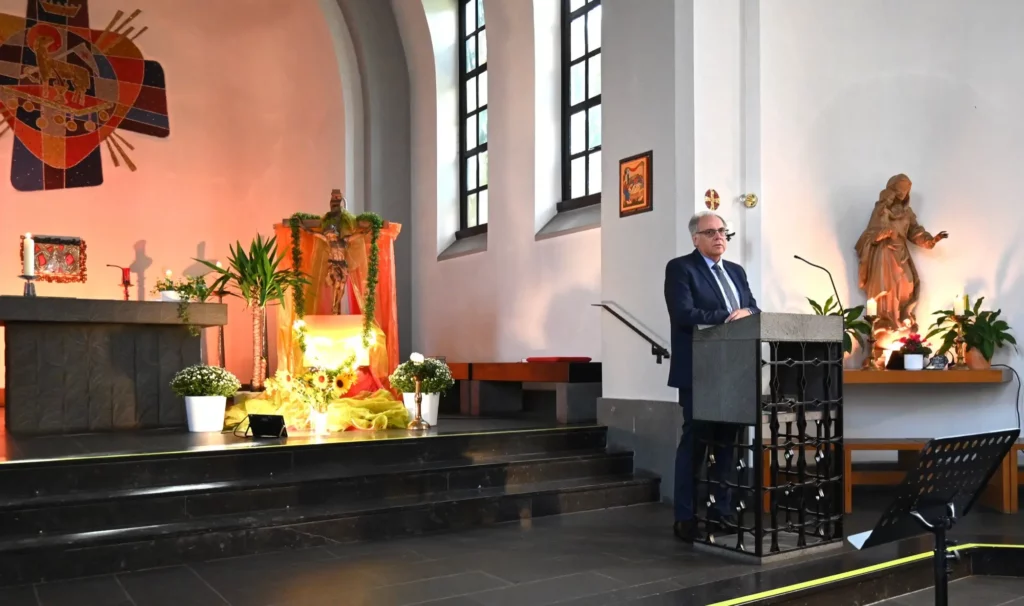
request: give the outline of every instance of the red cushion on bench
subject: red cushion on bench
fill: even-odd
[[[531,363],[555,363],[559,362],[566,363],[587,363],[591,361],[592,357],[554,356],[552,357],[530,357],[526,358],[526,362]]]

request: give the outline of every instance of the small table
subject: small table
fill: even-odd
[[[46,297],[0,296],[0,325],[5,327],[6,386],[5,429],[12,434],[66,434],[100,431],[184,427],[187,421],[183,399],[173,394],[168,383],[181,368],[200,362],[200,338],[190,335],[185,323],[179,318],[177,302],[144,302]],[[227,306],[214,303],[189,303],[190,323],[198,327],[219,326],[227,323]]]

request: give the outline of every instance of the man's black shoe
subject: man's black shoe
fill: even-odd
[[[695,518],[685,521],[676,521],[673,527],[673,531],[676,538],[682,541],[692,543],[695,539],[697,527]]]

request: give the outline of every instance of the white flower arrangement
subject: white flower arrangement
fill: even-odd
[[[176,395],[185,397],[206,396],[220,396],[229,397],[235,394],[240,387],[240,382],[232,373],[220,367],[197,364],[186,368],[178,372],[172,380],[170,386]]]
[[[419,376],[421,380],[421,393],[441,393],[447,391],[455,384],[450,369],[445,362],[431,358],[425,358],[422,354],[414,353],[410,355],[410,360],[399,365],[389,378],[392,388],[404,393],[413,393],[415,389],[414,377]]]

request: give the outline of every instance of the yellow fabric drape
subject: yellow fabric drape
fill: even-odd
[[[331,433],[350,429],[369,430],[382,430],[390,428],[405,428],[409,421],[408,412],[403,403],[395,400],[391,393],[384,389],[373,393],[365,393],[355,397],[330,401],[327,409],[328,429]],[[249,399],[228,408],[225,415],[225,428],[234,429],[240,433],[246,431],[248,422],[246,418],[248,414],[269,414],[282,415],[289,430],[305,431],[310,425],[311,406],[296,398],[262,395],[257,398]]]

